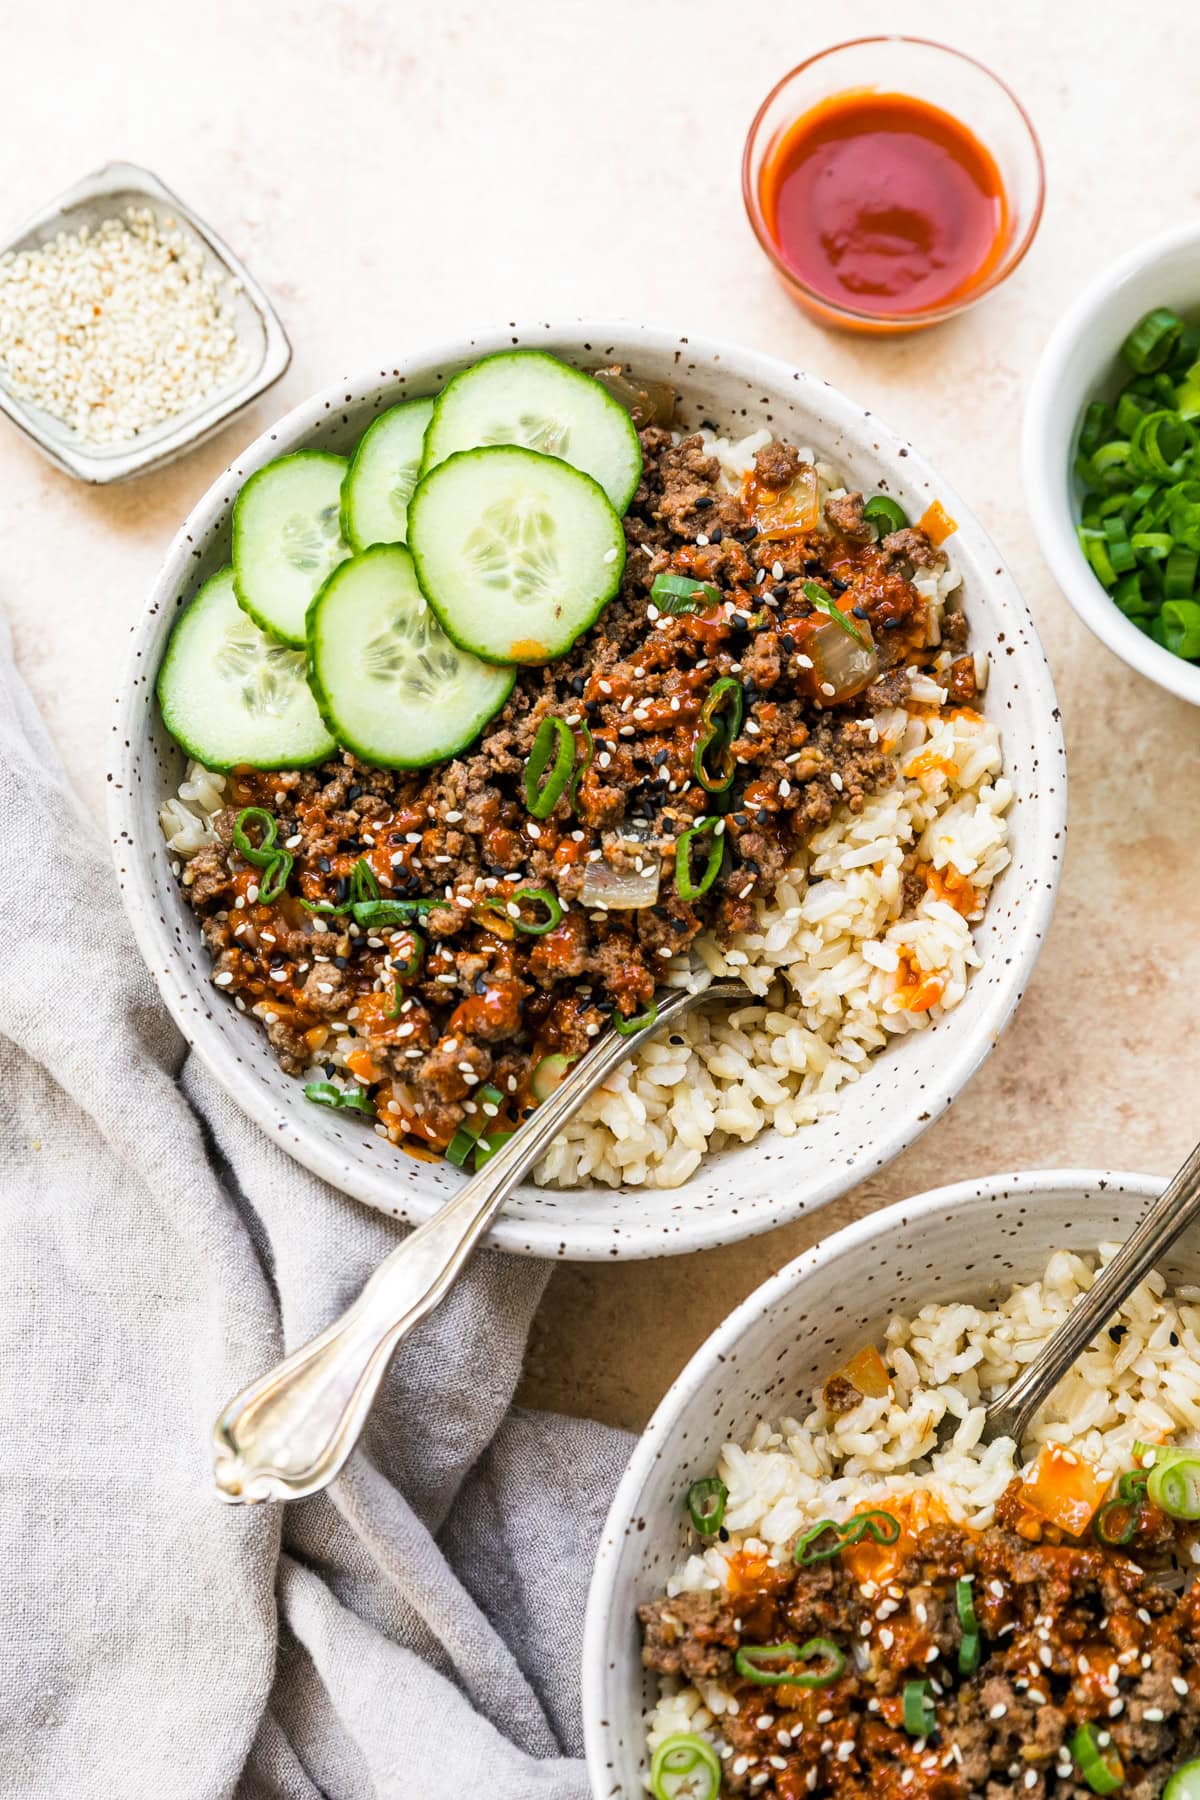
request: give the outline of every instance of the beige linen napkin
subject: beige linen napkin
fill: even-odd
[[[27,1800],[315,1800],[584,1799],[577,1665],[585,1594],[601,1522],[630,1440],[594,1425],[515,1411],[510,1404],[547,1266],[486,1252],[397,1360],[362,1448],[331,1493],[283,1508],[225,1508],[209,1496],[208,1434],[219,1407],[238,1387],[335,1316],[399,1236],[396,1226],[309,1176],[248,1123],[184,1048],[131,942],[104,844],[74,798],[13,663],[4,631],[0,664],[0,1794]]]

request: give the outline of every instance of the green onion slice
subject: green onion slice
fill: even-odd
[[[798,1540],[793,1551],[793,1559],[796,1564],[803,1567],[831,1559],[842,1549],[842,1528],[832,1519],[821,1519],[809,1528]],[[831,1542],[822,1542],[831,1535]]]
[[[587,720],[581,722],[579,729],[584,740],[585,754],[577,764],[570,780],[568,791],[568,800],[572,809],[577,812],[580,783],[591,766],[595,756],[595,748],[594,739]]]
[[[960,1674],[967,1675],[972,1673],[978,1668],[981,1651],[981,1643],[980,1634],[976,1632],[966,1632],[961,1638],[958,1651],[958,1669]]]
[[[1087,1785],[1098,1795],[1111,1795],[1123,1785],[1125,1773],[1119,1753],[1111,1743],[1101,1746],[1096,1729],[1090,1722],[1084,1722],[1074,1733],[1069,1741],[1068,1747]]]
[[[1163,1788],[1162,1800],[1200,1800],[1200,1762],[1195,1760],[1182,1765],[1173,1772]]]
[[[693,577],[661,572],[653,580],[650,591],[651,598],[661,613],[676,615],[700,611],[720,603],[722,598],[720,591],[713,585]]]
[[[724,676],[715,681],[703,704],[693,760],[694,773],[699,784],[711,793],[725,793],[732,784],[736,769],[731,747],[740,732],[744,714],[744,694],[740,683],[734,677]],[[709,763],[710,751],[717,766],[713,769]]]
[[[903,1722],[905,1731],[911,1736],[923,1738],[931,1734],[936,1722],[936,1714],[929,1696],[929,1682],[925,1680],[914,1680],[906,1683],[903,1690]]]
[[[889,1513],[881,1509],[869,1509],[852,1517],[842,1529],[844,1546],[859,1542],[864,1535],[869,1535],[877,1544],[890,1546],[898,1542],[902,1529],[899,1520]]]
[[[281,896],[285,890],[293,868],[293,856],[285,850],[279,850],[266,866],[258,886],[258,903],[266,905],[271,904]]]
[[[1129,334],[1121,346],[1119,353],[1125,362],[1140,375],[1159,370],[1169,359],[1184,330],[1183,320],[1169,307],[1157,307],[1144,316]]]
[[[1166,646],[1174,655],[1189,660],[1200,658],[1200,605],[1189,599],[1177,599],[1170,597],[1170,579],[1168,574],[1166,590],[1168,597],[1162,608],[1161,615]],[[1194,567],[1197,560],[1195,553],[1187,552]],[[1174,554],[1167,564],[1169,571]]]
[[[511,1130],[498,1130],[481,1137],[475,1142],[473,1154],[474,1167],[477,1173],[515,1133]]]
[[[905,512],[893,498],[883,495],[875,495],[870,498],[863,507],[863,518],[876,526],[880,537],[907,527],[910,522]]]
[[[959,1578],[956,1582],[956,1606],[958,1616],[963,1632],[967,1634],[978,1634],[980,1629],[973,1601],[972,1582],[969,1578]]]
[[[523,784],[526,809],[534,819],[544,819],[549,816],[566,789],[575,762],[576,746],[573,732],[563,719],[551,714],[542,719],[537,729],[524,773]]]
[[[812,1689],[830,1687],[845,1669],[845,1656],[829,1638],[819,1637],[808,1640],[801,1647],[791,1642],[762,1646],[744,1646],[735,1654],[735,1671],[756,1685],[769,1686],[786,1685]],[[792,1665],[817,1660],[821,1661],[818,1668],[796,1673]]]
[[[1149,1499],[1170,1517],[1181,1520],[1200,1519],[1200,1456],[1193,1454],[1182,1454],[1170,1459],[1157,1462],[1149,1474],[1147,1489]]]
[[[682,833],[676,843],[675,862],[675,885],[679,897],[687,903],[698,899],[711,889],[721,869],[725,847],[725,834],[714,835],[717,818],[700,819],[697,825]],[[710,838],[705,865],[698,879],[692,874],[692,847],[707,834]]]
[[[612,1020],[613,1029],[621,1036],[631,1036],[654,1025],[657,1021],[658,1011],[656,1002],[652,1002],[643,1012],[627,1018],[615,1013]]]
[[[276,855],[277,821],[265,808],[249,807],[242,811],[235,822],[232,835],[234,846],[245,861],[256,867],[268,869]],[[251,828],[261,832],[261,841],[256,846],[249,837],[247,832]]]
[[[368,1095],[362,1089],[356,1088],[343,1090],[327,1080],[305,1084],[304,1091],[305,1096],[310,1102],[337,1110],[353,1111],[369,1117],[376,1116]]]
[[[708,1477],[693,1482],[687,1491],[686,1504],[694,1529],[702,1535],[713,1535],[722,1528],[728,1497],[728,1488],[718,1477]]]
[[[1095,1516],[1092,1527],[1095,1538],[1105,1547],[1120,1547],[1130,1542],[1135,1534],[1137,1526],[1137,1507],[1120,1497],[1110,1500],[1101,1507]]]
[[[456,1166],[461,1167],[466,1163],[482,1133],[483,1120],[478,1121],[465,1121],[460,1124],[452,1136],[445,1150],[445,1158]]]
[[[815,608],[827,616],[862,647],[869,648],[867,641],[854,623],[836,604],[832,596],[814,582],[805,582],[803,590],[805,596]]]
[[[721,1763],[712,1745],[705,1739],[694,1734],[677,1733],[664,1740],[658,1747],[652,1759],[650,1773],[651,1791],[656,1800],[717,1800],[721,1784]]]

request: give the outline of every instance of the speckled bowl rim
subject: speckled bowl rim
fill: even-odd
[[[705,1340],[667,1390],[638,1441],[616,1491],[602,1531],[589,1590],[581,1654],[582,1711],[587,1768],[595,1800],[608,1800],[614,1792],[610,1739],[620,1727],[606,1715],[610,1710],[607,1649],[619,1565],[643,1508],[642,1495],[690,1400],[717,1381],[751,1325],[806,1283],[816,1270],[845,1260],[849,1267],[857,1252],[869,1250],[876,1238],[897,1226],[918,1230],[923,1220],[1011,1201],[1015,1212],[1021,1201],[1068,1189],[1083,1194],[1109,1186],[1149,1201],[1163,1191],[1165,1177],[1116,1170],[1065,1168],[1002,1173],[955,1182],[894,1203],[854,1221],[802,1253],[753,1291]],[[940,1296],[948,1304],[955,1296]]]
[[[120,888],[137,943],[182,1034],[229,1096],[283,1149],[332,1186],[401,1220],[418,1222],[434,1214],[451,1190],[429,1195],[338,1146],[341,1123],[306,1104],[299,1088],[281,1104],[259,1082],[249,1082],[210,1013],[212,987],[189,972],[156,892],[149,847],[139,843],[137,744],[157,665],[156,642],[196,576],[211,528],[247,474],[330,426],[357,394],[419,382],[433,372],[519,343],[635,360],[640,353],[716,368],[761,396],[759,420],[771,418],[772,392],[785,404],[794,383],[812,394],[804,401],[846,439],[843,458],[861,452],[887,462],[899,487],[938,496],[953,516],[979,578],[973,601],[1012,630],[1004,648],[1017,685],[1031,698],[1035,729],[1022,743],[1038,778],[1025,881],[1005,913],[1014,920],[1004,956],[972,1017],[952,1012],[935,1028],[942,1034],[935,1069],[849,1157],[840,1145],[813,1175],[797,1178],[781,1151],[762,1181],[770,1191],[743,1197],[726,1178],[740,1149],[721,1151],[721,1203],[669,1210],[682,1190],[621,1190],[651,1197],[631,1222],[606,1220],[608,1188],[518,1191],[525,1198],[546,1196],[545,1216],[502,1215],[485,1241],[496,1247],[539,1257],[590,1260],[649,1257],[712,1248],[777,1227],[832,1200],[894,1158],[946,1109],[993,1049],[1024,991],[1045,936],[1056,898],[1066,826],[1065,751],[1052,677],[1031,616],[1000,554],[964,499],[903,437],[824,380],[767,355],[649,325],[581,318],[510,326],[415,351],[391,367],[331,383],[274,423],[212,483],[172,541],[134,630],[114,717],[114,755],[109,777],[109,825]]]

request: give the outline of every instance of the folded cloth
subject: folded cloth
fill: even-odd
[[[0,1449],[0,1794],[26,1800],[207,1800],[238,1794],[257,1800],[432,1800],[485,1793],[489,1800],[585,1800],[577,1673],[585,1593],[605,1509],[630,1445],[621,1432],[512,1408],[526,1337],[548,1273],[545,1265],[483,1252],[432,1319],[401,1349],[361,1448],[329,1493],[283,1507],[224,1507],[211,1496],[209,1431],[224,1400],[338,1313],[401,1234],[398,1227],[305,1173],[244,1118],[179,1039],[132,944],[102,840],[74,797],[12,661],[6,631],[0,644]]]

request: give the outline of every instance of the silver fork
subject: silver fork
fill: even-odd
[[[340,1471],[358,1439],[397,1345],[441,1302],[523,1174],[541,1158],[584,1101],[634,1049],[699,1006],[733,1002],[754,1003],[754,997],[741,981],[718,981],[699,993],[678,992],[660,1002],[656,1024],[628,1037],[610,1029],[579,1062],[550,1097],[435,1216],[413,1231],[379,1266],[345,1314],[236,1396],[223,1410],[213,1430],[214,1477],[218,1498],[235,1504],[301,1498],[323,1489]]]
[[[1200,1148],[1198,1144],[1111,1261],[1016,1380],[986,1407],[984,1440],[1010,1436],[1020,1445],[1033,1415],[1131,1293],[1200,1214]]]

